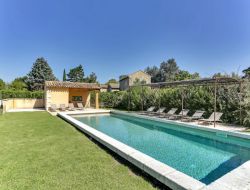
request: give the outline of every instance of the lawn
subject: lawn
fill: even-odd
[[[60,190],[67,189],[127,189],[155,189],[152,184],[139,175],[131,170],[131,168],[116,159],[104,149],[77,130],[69,124],[57,117],[52,116],[45,112],[39,112],[27,113],[10,113],[0,116],[0,190],[15,189],[22,190],[56,189]]]

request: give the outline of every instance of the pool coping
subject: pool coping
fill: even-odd
[[[167,165],[127,145],[81,122],[77,120],[70,116],[75,114],[65,113],[58,113],[58,116],[62,118],[93,138],[122,157],[136,166],[158,180],[167,186],[173,189],[180,189],[205,190],[210,189],[208,190],[219,189],[232,189],[233,186],[236,189],[244,189],[246,186],[242,187],[242,184],[249,185],[250,187],[250,161],[248,161],[243,164],[215,181],[208,185],[205,184]],[[111,113],[114,112],[126,114],[130,115],[134,113],[127,113],[119,111],[111,111]],[[149,118],[157,121],[160,118]],[[141,115],[135,114],[136,117]],[[148,119],[146,116],[141,117]],[[108,113],[107,111],[103,113]],[[93,114],[96,112],[92,112]],[[162,122],[162,118],[160,121]]]
[[[119,113],[119,114],[131,116],[131,115],[138,118],[142,118],[154,121],[158,121],[162,123],[176,124],[177,123],[179,125],[190,128],[203,130],[204,131],[213,132],[217,133],[215,132],[226,134],[231,136],[238,137],[250,140],[250,134],[240,132],[232,131],[227,131],[215,128],[208,128],[208,127],[195,124],[179,121],[175,121],[167,119],[156,117],[149,116],[143,115],[141,115],[135,112],[130,112],[114,110],[110,110],[110,113]]]

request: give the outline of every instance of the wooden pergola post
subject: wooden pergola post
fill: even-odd
[[[159,100],[159,109],[161,106],[161,92],[160,91],[161,89],[159,85],[158,91],[157,89]]]
[[[242,99],[242,83],[240,80],[239,85],[239,90],[240,90],[239,94],[239,98],[240,104],[239,103],[240,109],[240,125],[244,124],[242,122],[242,107],[241,103]]]
[[[128,111],[130,111],[131,107],[131,88],[129,86],[128,93]]]
[[[217,105],[216,107],[217,103],[217,80],[215,77],[214,86],[214,128],[216,125],[216,109]]]
[[[95,91],[95,108],[98,109],[99,109],[99,91]]]
[[[183,88],[181,88],[181,100],[182,108],[181,113],[182,111],[182,116],[181,116],[183,119],[183,115],[184,103],[184,95]]]
[[[141,86],[141,111],[143,111],[144,107],[144,99],[143,90],[143,86]]]

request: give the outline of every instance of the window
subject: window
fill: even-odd
[[[72,101],[82,101],[82,96],[72,96]]]

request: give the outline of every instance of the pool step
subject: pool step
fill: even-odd
[[[226,133],[216,132],[216,136],[223,137],[223,138],[227,138],[227,134]]]

